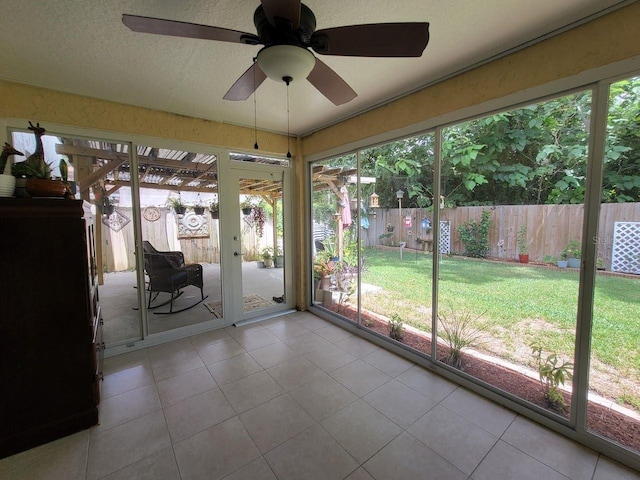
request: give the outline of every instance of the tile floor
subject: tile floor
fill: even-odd
[[[610,480],[640,478],[638,474],[618,464],[308,313],[301,312],[241,328],[229,328],[106,359],[99,426],[0,461],[0,479],[172,480],[365,479],[539,479]]]

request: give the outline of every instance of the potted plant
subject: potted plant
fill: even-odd
[[[577,240],[571,240],[566,246],[563,252],[567,259],[569,268],[579,268],[580,266],[581,253],[580,244]]]
[[[219,217],[219,205],[217,201],[212,201],[209,206],[210,210],[210,214],[212,219],[218,219]]]
[[[273,248],[271,247],[265,247],[262,251],[261,253],[265,268],[269,268],[272,267],[273,263]]]
[[[337,251],[335,239],[333,236],[331,239],[327,239],[322,242],[324,248],[323,252],[327,255],[330,260],[336,262],[340,260],[338,251]]]
[[[46,163],[43,156],[35,158],[31,157],[32,161],[27,160],[25,163],[27,180],[25,186],[27,193],[33,197],[54,197],[63,196],[67,189],[61,180],[52,178],[51,164]]]
[[[20,162],[20,167],[15,166],[17,172],[22,176],[26,177],[25,190],[29,195],[37,197],[63,197],[67,189],[61,180],[52,178],[51,169],[52,165],[45,161],[44,151],[41,137],[45,134],[45,129],[38,124],[35,126],[29,121],[29,129],[34,133],[36,146],[35,152],[28,157],[24,162]],[[17,176],[12,168],[12,175]]]
[[[517,240],[519,252],[519,259],[520,263],[524,263],[525,264],[529,262],[528,248],[527,241],[527,228],[524,224],[519,230],[517,236]]]
[[[331,275],[334,273],[336,264],[335,261],[330,258],[327,253],[323,251],[319,253],[316,257],[314,264],[314,272],[320,279],[320,290],[329,290],[331,283]]]
[[[169,204],[174,210],[177,215],[184,215],[186,211],[186,206],[182,201],[180,197],[180,196],[176,197],[169,198]]]
[[[1,156],[0,157],[0,168],[3,172],[0,176],[0,196],[13,196],[16,184],[16,178],[12,173],[12,168],[13,162],[11,156],[16,155],[23,155],[22,153],[16,150],[6,142],[3,147]]]
[[[278,246],[275,247],[274,256],[274,267],[277,268],[282,268],[284,265],[284,258],[282,249]]]
[[[387,231],[388,232],[390,233],[394,231],[394,227],[391,223],[387,223],[386,227]]]
[[[205,210],[205,207],[201,205],[197,205],[193,207],[194,213],[197,215],[203,215]]]
[[[250,214],[253,208],[253,206],[249,199],[244,199],[240,204],[240,208],[242,212],[245,216]]]
[[[560,257],[557,261],[557,266],[560,268],[567,268],[568,265],[567,254],[564,250],[560,253]]]

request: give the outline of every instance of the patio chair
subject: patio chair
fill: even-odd
[[[176,266],[175,257],[166,254],[176,252],[166,252],[152,253],[144,251],[144,258],[145,271],[149,278],[148,290],[149,292],[149,298],[147,307],[149,311],[168,304],[170,305],[168,312],[153,312],[156,314],[167,314],[178,313],[192,308],[203,301],[208,297],[203,294],[203,269],[201,264],[184,264],[183,259],[181,266]],[[200,288],[201,299],[186,307],[178,310],[173,310],[173,303],[175,299],[182,295],[182,289],[188,286],[194,286]],[[170,299],[160,304],[152,305],[161,292],[170,293]]]

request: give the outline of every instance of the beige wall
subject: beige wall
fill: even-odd
[[[640,1],[545,41],[490,63],[371,111],[309,135],[303,139],[303,154],[307,156],[411,125],[458,110],[480,104],[531,88],[640,55]]]
[[[111,132],[178,140],[247,151],[253,150],[254,138],[254,129],[122,104],[8,82],[0,80],[0,117],[29,119],[43,124],[52,123]],[[287,150],[287,136],[266,132],[260,132],[260,152],[280,155]],[[295,143],[291,152],[295,154]]]

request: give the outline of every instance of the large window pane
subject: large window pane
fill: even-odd
[[[590,363],[587,428],[636,451],[640,451],[640,352],[638,348],[638,336],[640,329],[640,193],[640,76],[612,84],[610,90],[606,145],[603,167],[602,202],[600,209],[598,236],[594,240],[597,246],[596,275]]]
[[[434,135],[429,134],[402,140],[361,151],[360,183],[362,200],[360,230],[363,241],[361,289],[362,325],[430,356],[431,334],[432,264],[434,250],[433,245],[433,197]]]
[[[135,275],[134,246],[130,188],[121,189],[111,181],[117,177],[117,172],[129,165],[130,155],[128,144],[101,141],[93,139],[81,139],[68,136],[61,137],[45,134],[42,138],[46,162],[51,164],[53,176],[60,176],[59,161],[63,158],[68,166],[68,179],[76,190],[75,197],[93,203],[96,213],[96,224],[95,235],[97,270],[103,326],[103,339],[108,347],[132,342],[142,338],[142,328],[138,306],[137,280]],[[36,145],[34,134],[14,131],[12,137],[13,145],[27,156],[35,151]],[[101,176],[96,178],[96,172],[103,172]]]
[[[357,201],[355,189],[356,161],[355,154],[345,157],[314,163],[312,167],[313,190],[312,195],[313,243],[312,248],[314,277],[313,300],[315,304],[342,314],[352,321],[357,321],[357,298],[355,290],[357,282],[354,276],[357,271],[357,241],[358,231],[356,221],[358,214],[352,215],[352,203]]]
[[[216,155],[161,148],[152,146],[138,146],[142,238],[146,248],[152,248],[161,252],[174,252],[170,258],[172,264],[177,257],[178,268],[166,275],[162,269],[154,268],[154,259],[163,260],[156,253],[145,251],[145,272],[150,282],[145,303],[150,306],[148,314],[148,330],[151,334],[215,319],[222,315],[220,256],[218,199],[217,190],[218,160]],[[171,275],[180,275],[180,286],[178,296],[159,285],[167,278],[175,278]],[[109,181],[126,191],[129,181],[126,170]],[[203,295],[213,307],[208,309],[198,303],[202,301]],[[159,273],[155,289],[149,275]],[[202,266],[202,272],[198,271],[197,265]],[[165,314],[170,311],[177,312],[170,315]]]
[[[441,187],[443,198],[441,220],[450,226],[451,253],[442,255],[439,272],[438,313],[438,360],[539,407],[568,418],[570,407],[579,280],[579,268],[565,268],[564,257],[574,257],[579,267],[587,154],[587,144],[591,96],[589,92],[582,92],[452,126],[443,130],[443,157]]]

